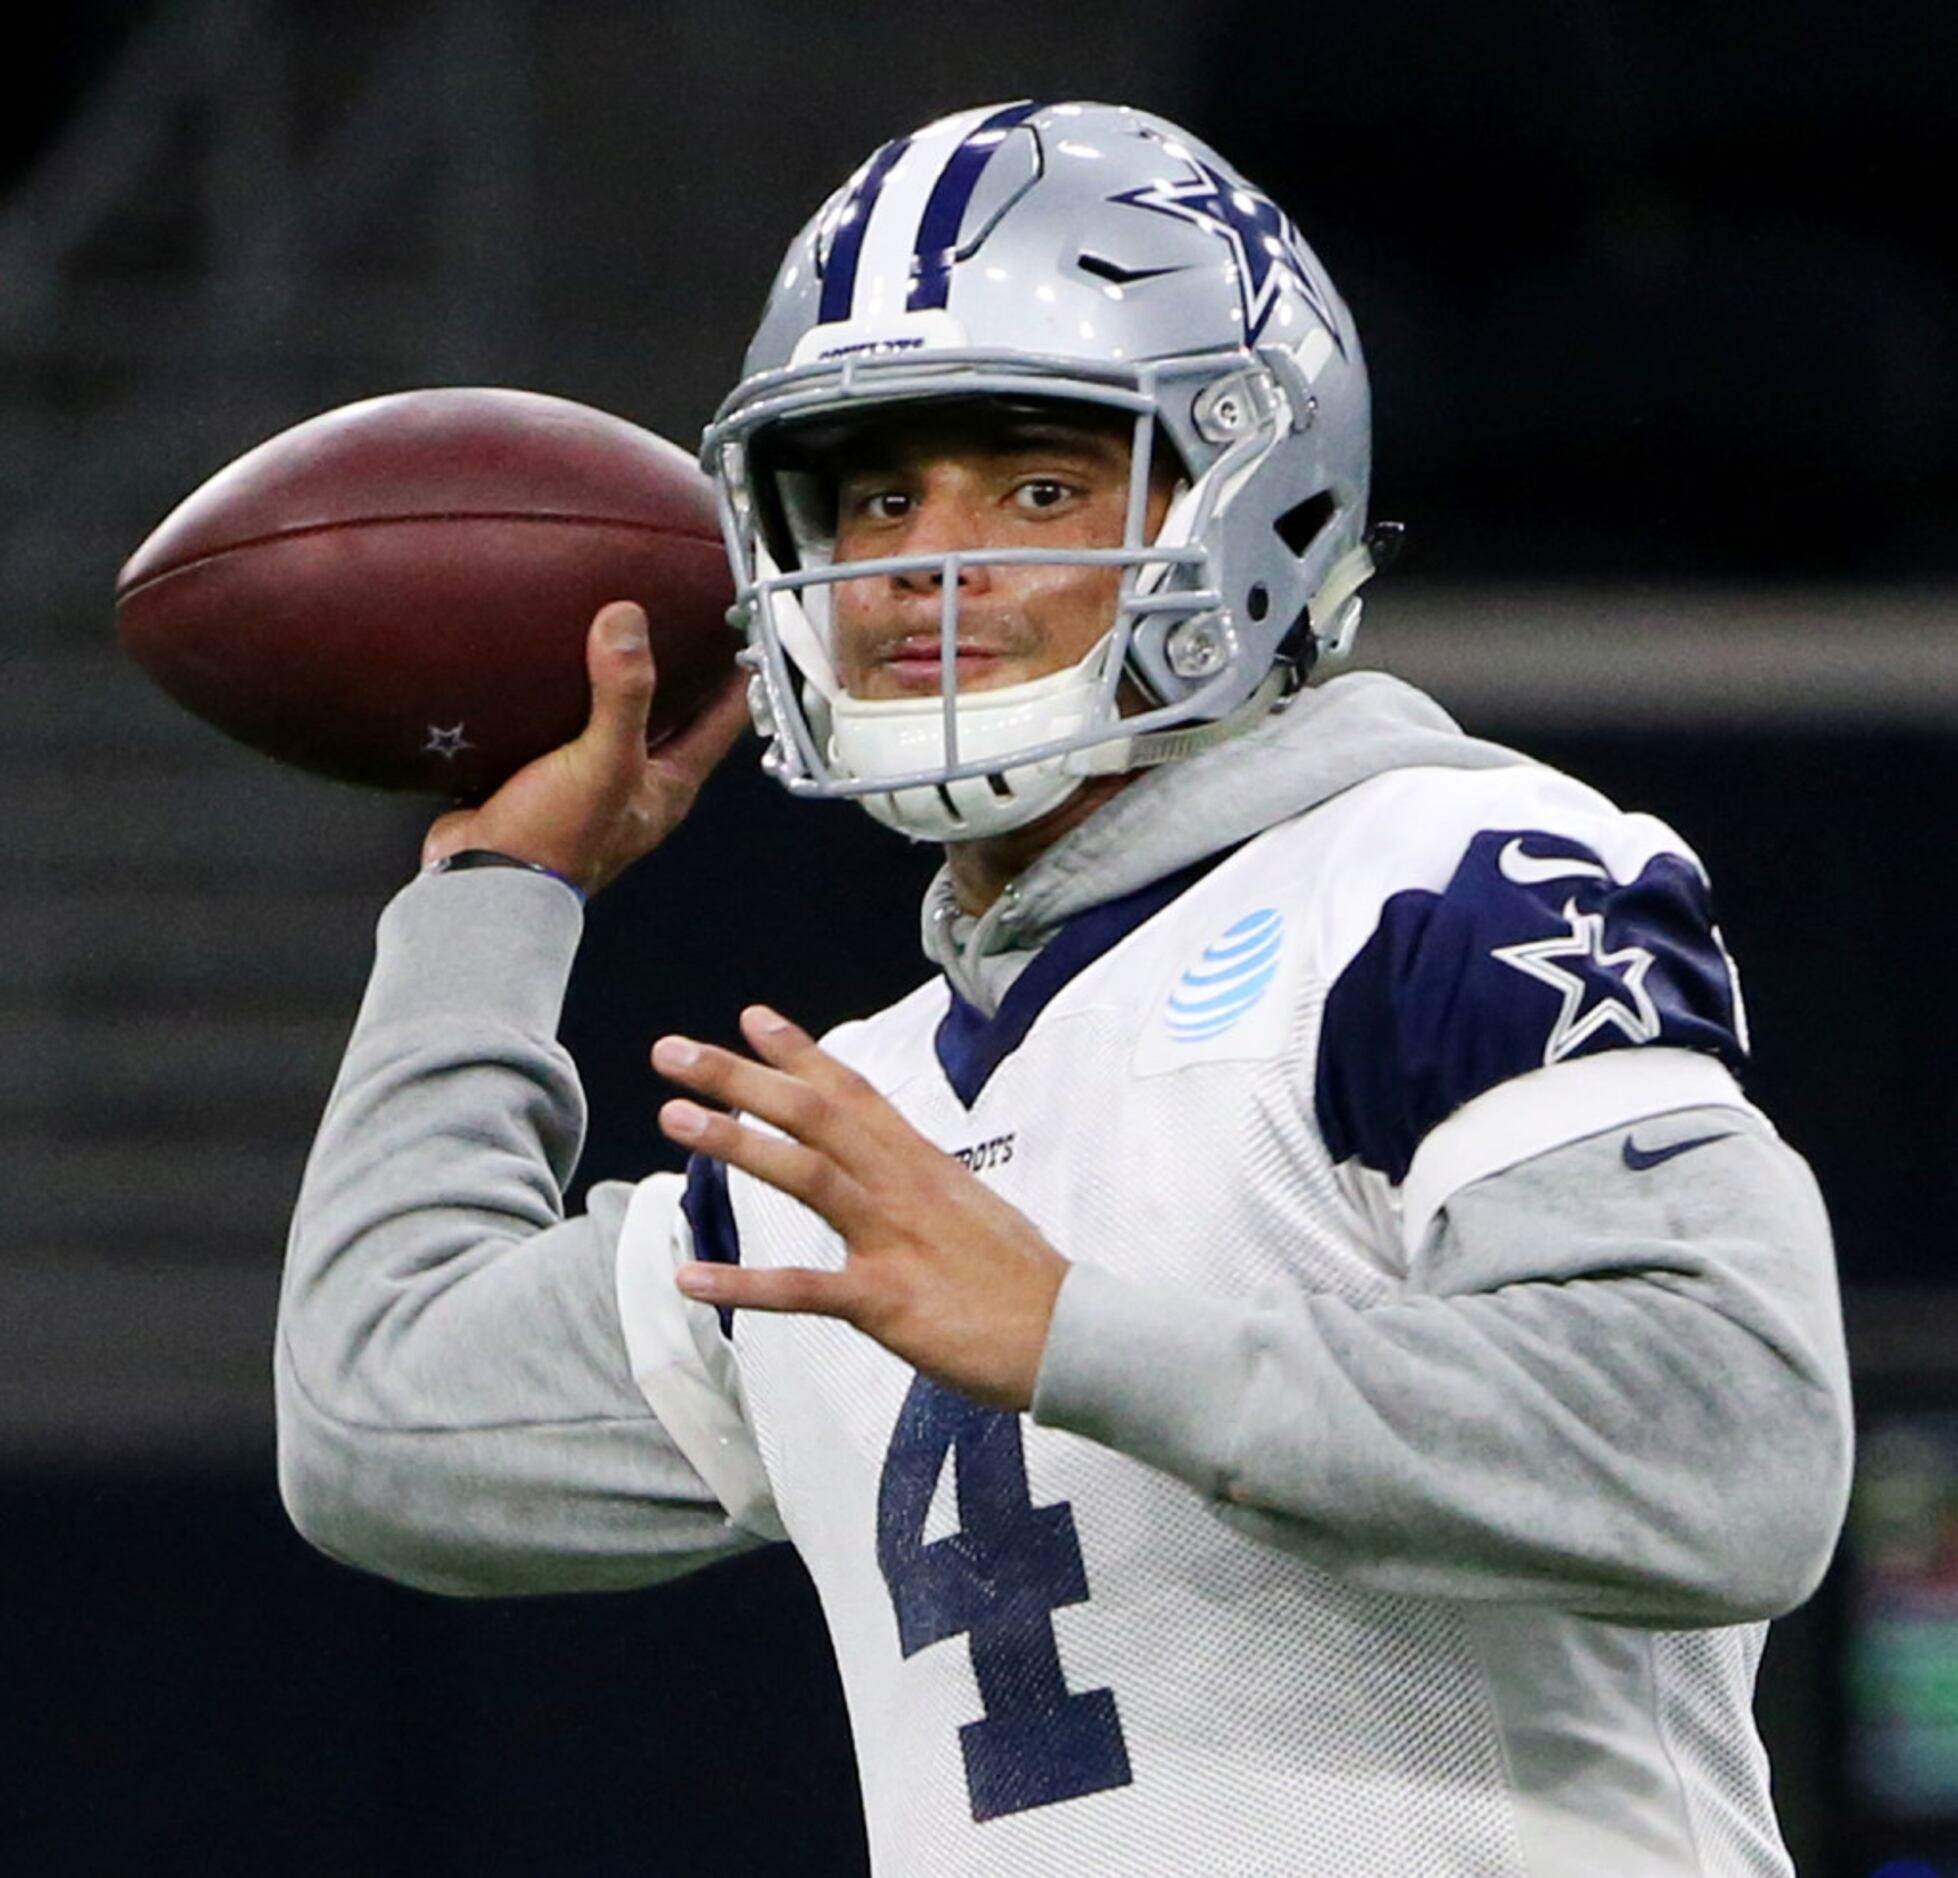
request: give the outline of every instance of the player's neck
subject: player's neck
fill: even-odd
[[[960,911],[980,915],[992,906],[1006,886],[1027,869],[1040,854],[1088,818],[1139,775],[1139,770],[1123,774],[1089,779],[1082,788],[1047,815],[1028,825],[990,838],[946,845],[947,862]]]

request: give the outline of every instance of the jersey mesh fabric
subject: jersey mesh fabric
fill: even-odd
[[[905,1878],[1014,1872],[1339,1872],[1343,1878],[1554,1878],[1525,1867],[1494,1694],[1460,1607],[1366,1590],[1234,1527],[1207,1497],[1163,1472],[1064,1432],[1010,1417],[1013,1501],[968,1515],[956,1442],[922,1462],[935,1484],[929,1511],[894,1534],[889,1488],[918,1381],[906,1366],[851,1329],[826,1320],[753,1314],[736,1318],[733,1341],[755,1440],[784,1524],[808,1564],[830,1626],[852,1719],[875,1869]],[[1273,1288],[1335,1296],[1361,1309],[1399,1295],[1403,1261],[1378,1204],[1335,1170],[1308,1100],[1328,973],[1311,935],[1365,924],[1314,904],[1326,872],[1315,824],[1363,811],[1365,791],[1252,842],[1066,984],[966,1106],[933,1050],[948,993],[940,982],[827,1040],[946,1152],[986,1147],[984,1179],[1069,1255],[1166,1289],[1245,1297]],[[1662,1723],[1706,1842],[1705,1878],[1776,1870],[1744,1856],[1767,1786],[1746,1718],[1753,1660],[1733,1645],[1689,1638],[1669,1655]],[[1108,1692],[1121,1749],[1071,1795],[987,1810],[962,1753],[973,1728],[1011,1706],[1035,1757],[1042,1731],[1096,1691]],[[736,1173],[729,1183],[744,1264],[838,1266],[843,1248],[824,1223],[772,1189]],[[955,1619],[940,1609],[906,1651],[898,1611],[919,1548],[957,1537],[984,1551],[983,1517],[1005,1544]],[[984,1686],[976,1666],[987,1630],[1059,1668],[1037,1699],[1012,1677]],[[1046,1547],[1032,1567],[1012,1547],[1037,1528]],[[1583,1777],[1611,1781],[1610,1755],[1600,1752]]]
[[[1090,1596],[1051,1613],[1068,1690],[1112,1690],[1134,1779],[1128,1785],[977,1823],[960,1775],[959,1731],[986,1713],[966,1639],[954,1636],[900,1659],[888,1591],[873,1556],[878,1477],[910,1372],[851,1330],[824,1322],[752,1318],[737,1323],[736,1342],[781,1515],[809,1562],[836,1640],[853,1717],[877,1870],[903,1874],[1118,1871],[1489,1875],[1518,1872],[1500,1756],[1471,1642],[1449,1606],[1362,1591],[1229,1529],[1209,1501],[1176,1480],[1068,1434],[1022,1424],[1031,1504],[1069,1506]],[[1392,1288],[1358,1243],[1344,1200],[1290,1093],[1291,1051],[1258,1065],[1217,1065],[1139,1082],[1111,1103],[1105,1071],[1133,1042],[1127,1014],[1088,1007],[1055,1022],[1038,1050],[1004,1067],[971,1115],[919,1076],[896,1089],[909,1118],[949,1149],[1013,1133],[1016,1153],[993,1182],[1063,1244],[1124,1247],[1123,1269],[1167,1283],[1187,1282],[1192,1248],[1204,1248],[1206,1282],[1241,1291],[1285,1281],[1366,1303]],[[745,1260],[797,1243],[811,1263],[833,1263],[841,1249],[789,1200],[745,1181],[736,1185]],[[1034,1092],[1043,1115],[1069,1117],[1064,1157],[1042,1155],[1038,1131],[985,1119],[1024,1116]],[[1259,1151],[1233,1168],[1225,1143],[1255,1138]]]
[[[1686,1790],[1690,1820],[1708,1878],[1786,1878],[1789,1867],[1769,1804],[1768,1764],[1747,1701],[1734,1699],[1753,1690],[1767,1627],[1757,1624],[1710,1631],[1667,1634],[1655,1640],[1661,1729],[1676,1762],[1685,1770],[1706,1770],[1707,1777],[1689,1779]]]

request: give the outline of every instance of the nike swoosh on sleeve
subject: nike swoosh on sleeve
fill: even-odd
[[[1622,1154],[1625,1166],[1634,1171],[1644,1171],[1692,1150],[1732,1137],[1732,1130],[1667,1144],[1653,1149],[1640,1149],[1629,1134],[1624,1140]]]
[[[1529,885],[1578,876],[1610,879],[1609,871],[1600,864],[1573,856],[1533,856],[1523,850],[1519,836],[1505,844],[1498,854],[1498,870],[1514,884]]]

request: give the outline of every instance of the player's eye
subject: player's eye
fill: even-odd
[[[1064,504],[1073,493],[1071,486],[1057,478],[1040,477],[1027,479],[1018,485],[1013,493],[1020,508],[1037,512],[1052,510]]]
[[[839,514],[848,522],[875,524],[902,520],[911,513],[914,505],[909,494],[901,487],[861,483],[853,486],[846,483],[839,493]]]

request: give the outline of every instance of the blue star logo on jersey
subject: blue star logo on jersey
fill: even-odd
[[[1204,1042],[1233,1027],[1259,1003],[1273,979],[1284,937],[1282,916],[1274,909],[1264,908],[1240,918],[1202,952],[1196,962],[1184,971],[1167,999],[1164,1022],[1173,1040],[1184,1043]]]
[[[1263,194],[1231,180],[1190,153],[1170,145],[1191,172],[1185,181],[1162,178],[1109,199],[1178,218],[1223,238],[1231,246],[1243,308],[1247,344],[1257,341],[1287,288],[1301,297],[1344,355],[1344,339],[1323,287],[1319,284],[1298,230],[1278,206]]]
[[[1660,1036],[1661,1016],[1644,982],[1655,961],[1650,949],[1632,944],[1614,951],[1606,949],[1602,914],[1578,912],[1574,901],[1567,900],[1562,913],[1569,931],[1548,938],[1491,949],[1491,957],[1559,991],[1563,1004],[1546,1043],[1543,1058],[1545,1067],[1567,1058],[1606,1027],[1616,1028],[1634,1043],[1652,1042]]]

